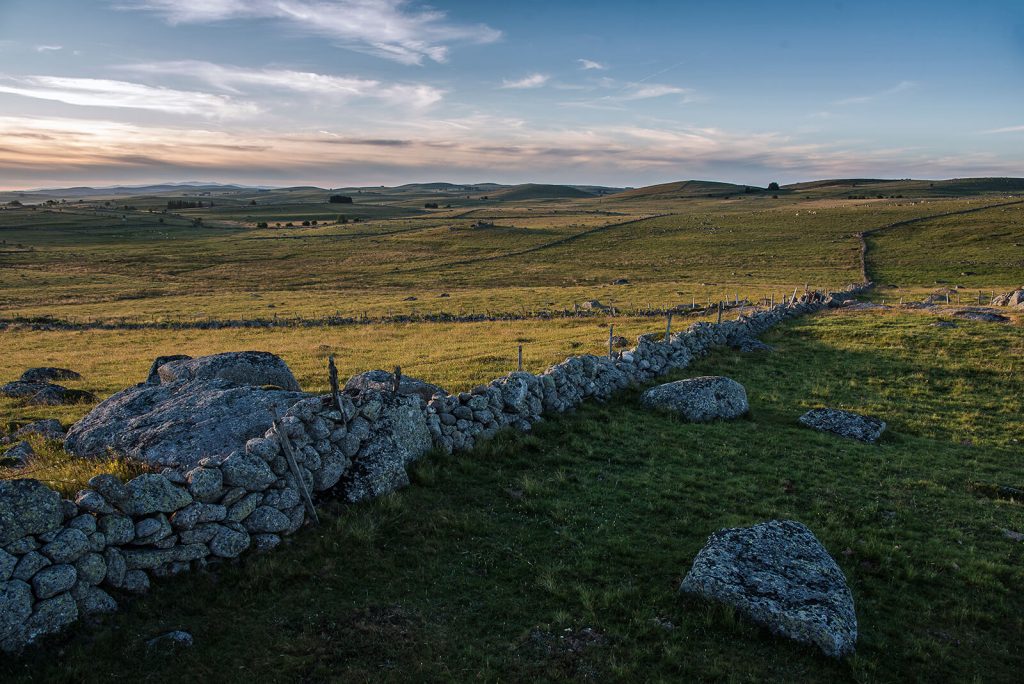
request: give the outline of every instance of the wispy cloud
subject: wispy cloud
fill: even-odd
[[[341,98],[371,98],[391,104],[423,109],[442,101],[444,94],[443,90],[427,84],[405,83],[384,83],[378,80],[285,69],[253,69],[193,60],[185,60],[131,65],[122,68],[135,72],[156,75],[187,76],[228,92],[237,93],[246,86],[253,86],[301,93],[315,96]]]
[[[836,101],[835,105],[843,105],[862,104],[881,99],[916,88],[918,84],[913,81],[901,81],[901,82],[887,89],[871,94],[846,98]]]
[[[519,79],[513,80],[505,80],[501,87],[504,89],[529,89],[542,87],[550,80],[550,76],[542,73],[534,73]]]
[[[1024,132],[1024,125],[1018,125],[1014,126],[1011,126],[982,131],[983,134],[998,134],[1013,133]]]
[[[490,43],[500,39],[501,32],[483,24],[470,25],[451,22],[445,12],[425,7],[417,7],[406,0],[124,0],[114,5],[121,9],[143,10],[156,13],[172,24],[214,23],[235,20],[275,20],[306,32],[336,40],[341,46],[407,64],[421,64],[426,59],[441,62],[447,61],[450,43]]]
[[[584,70],[603,70],[607,69],[607,66],[599,62],[587,59],[581,58],[576,61],[582,66],[580,68]]]
[[[39,45],[35,46],[36,52],[44,53],[43,52],[59,51],[63,49],[63,46],[57,45]]]
[[[672,95],[693,95],[692,89],[683,88],[664,84],[639,83],[628,86],[621,95],[617,96],[618,99],[629,101],[656,98]]]
[[[47,76],[26,76],[0,78],[0,92],[38,99],[60,102],[78,106],[124,108],[217,118],[236,118],[256,114],[259,110],[254,104],[237,102],[226,96],[200,92],[176,90],[117,80]]]

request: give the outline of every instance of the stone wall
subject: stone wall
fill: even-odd
[[[589,399],[604,400],[628,386],[644,383],[689,363],[718,345],[737,346],[785,319],[839,304],[867,287],[853,286],[831,296],[817,292],[719,324],[697,323],[663,341],[660,334],[641,337],[636,347],[609,357],[588,355],[569,358],[538,375],[518,371],[460,394],[405,395],[369,388],[356,394],[305,398],[294,404],[274,427],[225,457],[206,457],[190,467],[167,468],[123,483],[111,475],[96,476],[71,502],[38,481],[28,479],[0,482],[0,650],[16,652],[45,635],[57,633],[81,617],[116,611],[120,597],[147,592],[152,581],[235,558],[247,551],[268,552],[307,523],[306,498],[340,498],[351,503],[374,498],[409,484],[406,467],[434,447],[450,452],[465,451],[505,427],[527,432],[544,415],[569,411]],[[290,464],[279,431],[284,432],[294,459]]]

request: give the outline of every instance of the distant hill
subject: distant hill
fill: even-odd
[[[256,186],[246,186],[231,184],[182,182],[184,183],[169,183],[134,186],[104,186],[100,187],[78,186],[66,188],[57,188],[22,191],[27,195],[38,194],[52,196],[59,195],[67,197],[110,196],[126,196],[147,195],[171,192],[214,192],[233,191],[249,189],[257,189]]]
[[[954,197],[998,193],[1013,193],[1024,192],[1024,178],[1000,177],[937,180],[897,179],[873,179],[865,178],[820,180],[791,184],[783,186],[784,191],[796,193],[812,193],[821,196],[865,195],[869,197],[881,195],[885,196],[902,195],[909,197]]]
[[[572,186],[564,185],[553,185],[528,183],[511,187],[507,189],[497,191],[491,194],[492,198],[510,201],[516,201],[538,199],[574,198],[594,197],[595,194]]]
[[[748,186],[722,182],[698,180],[689,180],[642,187],[624,191],[613,195],[613,199],[660,199],[714,197],[730,196],[747,192],[748,188],[758,192],[764,190],[755,186]]]

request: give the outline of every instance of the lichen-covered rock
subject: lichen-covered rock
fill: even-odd
[[[36,573],[31,582],[35,595],[40,599],[47,599],[72,588],[77,580],[77,572],[73,566],[68,564],[61,564],[47,567]]]
[[[223,353],[191,359],[184,359],[163,363],[156,369],[162,384],[181,382],[205,381],[217,379],[226,381],[237,386],[274,386],[284,390],[298,392],[300,387],[287,364],[279,357],[269,352],[251,351]]]
[[[114,613],[118,607],[116,600],[103,590],[95,586],[84,584],[80,584],[73,589],[71,594],[76,602],[79,613],[83,615],[96,615]]]
[[[134,516],[142,516],[158,512],[171,513],[191,503],[192,497],[181,487],[174,485],[161,475],[150,473],[145,473],[138,476],[125,485],[130,497],[122,506],[125,513]]]
[[[383,370],[370,370],[352,377],[345,383],[344,392],[351,394],[360,394],[368,391],[383,394],[391,393],[394,386],[394,374]],[[443,388],[413,377],[402,375],[399,387],[398,394],[405,396],[416,396],[426,401],[430,401],[433,396],[438,394],[444,397],[447,393]]]
[[[30,585],[20,580],[0,582],[0,643],[4,642],[22,628],[26,620],[31,616],[35,600]]]
[[[32,534],[42,534],[59,528],[64,520],[60,494],[38,481],[32,479],[0,480],[0,546],[5,546],[22,537]]]
[[[51,385],[45,382],[27,382],[19,380],[0,385],[0,397],[15,399],[28,399]]]
[[[20,380],[24,382],[48,382],[62,380],[81,380],[82,376],[73,370],[53,367],[39,367],[27,369],[21,376]]]
[[[33,614],[26,623],[26,631],[27,641],[30,643],[43,636],[58,633],[78,619],[78,612],[77,605],[70,593],[66,592],[49,599],[40,601],[36,604]]]
[[[71,389],[58,385],[48,384],[27,399],[26,404],[40,406],[57,406],[86,403],[93,403],[99,400],[97,396],[85,390]]]
[[[60,531],[54,540],[44,545],[40,551],[54,563],[69,563],[76,560],[87,552],[89,548],[89,541],[87,535],[81,530],[69,527]]]
[[[247,531],[254,534],[271,533],[278,533],[288,529],[290,522],[289,518],[276,508],[268,506],[259,506],[245,519],[244,524]]]
[[[78,578],[80,584],[91,585],[98,585],[104,580],[107,569],[106,562],[101,554],[94,552],[90,552],[78,559],[74,565]]]
[[[157,385],[161,383],[159,372],[160,366],[174,361],[189,360],[193,357],[181,354],[169,355],[159,356],[155,358],[150,367],[145,383],[149,385]]]
[[[664,384],[649,389],[641,396],[641,402],[647,407],[668,411],[692,422],[703,422],[719,419],[733,419],[748,413],[749,409],[746,392],[743,386],[729,378],[713,376],[704,376]]]
[[[25,441],[21,441],[5,451],[0,456],[0,466],[13,467],[20,467],[26,464],[32,458],[37,454],[29,442]]]
[[[53,564],[51,561],[36,550],[31,550],[24,554],[20,559],[13,571],[12,576],[14,579],[28,582],[42,569]]]
[[[251,540],[250,535],[243,530],[237,530],[225,526],[221,526],[214,538],[209,543],[209,550],[214,555],[223,558],[235,558],[243,552],[250,546]]]
[[[31,422],[21,427],[14,434],[14,438],[23,438],[33,435],[39,435],[47,439],[60,440],[64,439],[65,431],[60,422],[55,419],[44,419]]]
[[[886,428],[886,423],[877,418],[838,409],[828,408],[817,408],[807,412],[798,418],[801,424],[816,430],[827,432],[869,443],[874,443],[879,439]]]
[[[18,562],[18,557],[0,548],[0,582],[4,582],[11,578],[13,572]]]
[[[802,524],[794,521],[770,521],[749,527],[725,529],[712,534],[680,586],[681,591],[730,605],[752,620],[767,627],[773,632],[801,642],[817,645],[828,656],[839,657],[852,653],[857,639],[857,623],[852,596],[842,571],[810,530]]]
[[[223,463],[221,467],[224,483],[231,487],[241,487],[250,491],[262,491],[271,485],[277,478],[266,462],[259,458],[241,451],[233,452]]]
[[[223,476],[220,470],[216,468],[197,467],[189,471],[186,475],[189,493],[196,501],[205,502],[213,502],[221,494],[223,486]]]

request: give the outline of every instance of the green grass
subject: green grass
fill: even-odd
[[[954,329],[933,328],[927,315],[845,313],[803,318],[768,335],[776,354],[718,353],[694,365],[686,374],[727,374],[746,385],[753,409],[749,420],[692,426],[641,410],[634,393],[542,424],[531,437],[506,434],[462,457],[429,456],[415,468],[413,487],[365,506],[327,506],[322,527],[297,535],[284,550],[170,581],[95,627],[83,625],[19,661],[0,665],[12,681],[253,681],[505,681],[587,679],[618,681],[1015,681],[1024,663],[1017,641],[1024,626],[1024,545],[1003,537],[1002,529],[1024,531],[1022,502],[992,496],[993,484],[1023,487],[1020,465],[1024,387],[1020,373],[1022,328],[965,323]],[[678,595],[677,586],[709,532],[773,518],[800,519],[818,535],[846,573],[855,598],[861,635],[855,657],[837,663],[808,648],[778,639],[722,608]],[[889,430],[876,447],[802,429],[794,421],[803,409],[824,404],[875,413],[889,421]],[[171,629],[188,629],[197,639],[190,652],[174,655],[146,654],[144,640]]]

